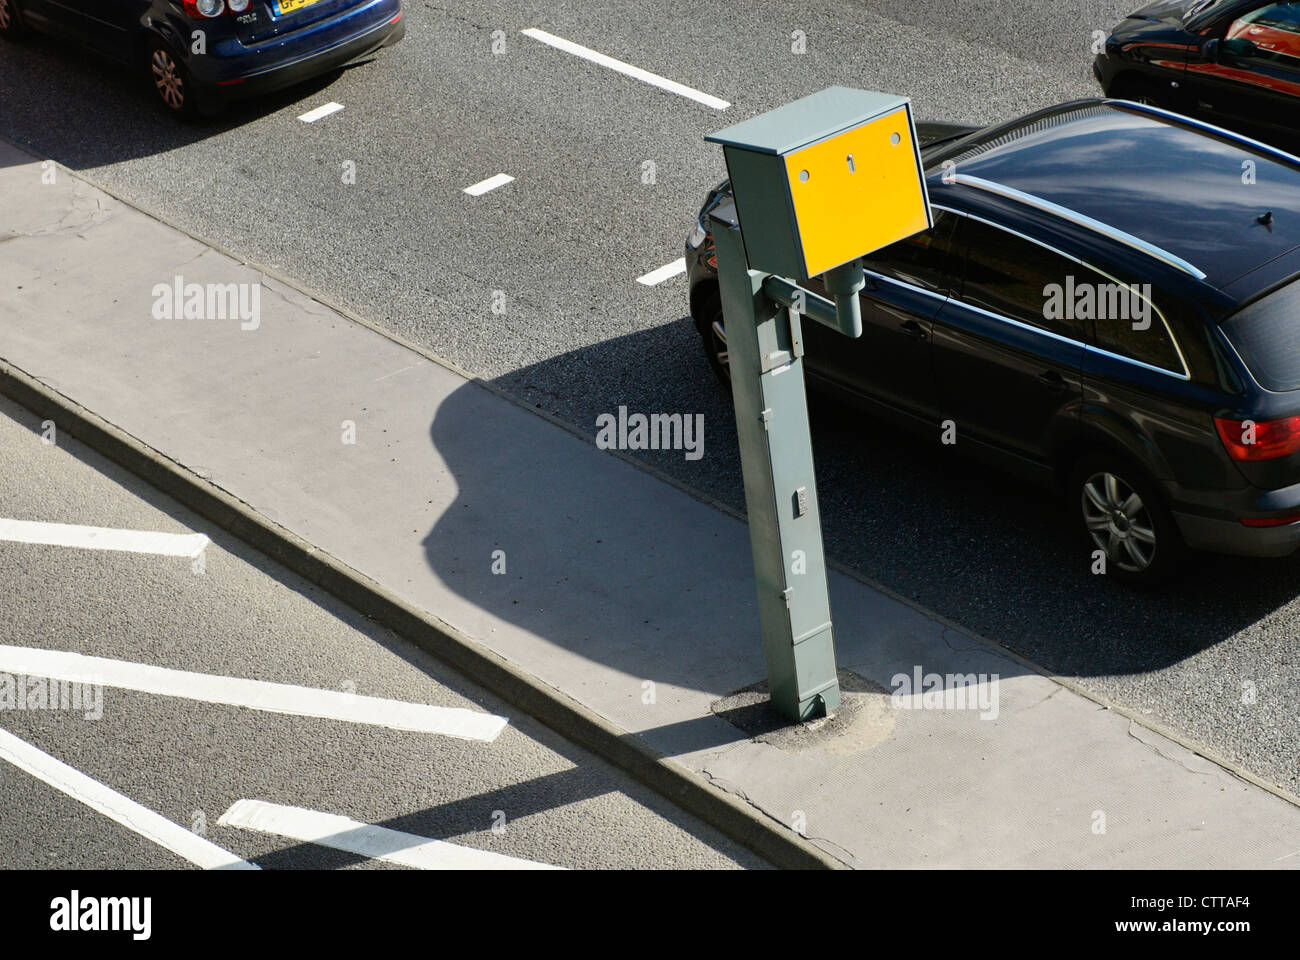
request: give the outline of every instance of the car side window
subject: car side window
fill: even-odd
[[[1084,341],[1084,320],[1077,316],[1067,295],[1074,283],[1086,270],[1077,262],[1005,230],[969,218],[961,225],[961,243],[966,252],[966,267],[961,299],[970,304],[1080,342]]]
[[[930,291],[947,294],[953,282],[954,272],[951,239],[957,216],[947,211],[935,208],[933,212],[935,221],[932,229],[919,233],[867,255],[864,259],[865,269]]]
[[[1237,41],[1239,46],[1246,46],[1240,41],[1249,41],[1254,47],[1246,47],[1238,55],[1300,70],[1300,6],[1284,2],[1270,4],[1249,12],[1231,23],[1224,37],[1224,42]]]
[[[1112,291],[1099,299],[1094,313],[1094,345],[1109,352],[1177,373],[1184,372],[1184,363],[1174,343],[1169,329],[1161,312],[1151,299],[1138,290],[1111,284]]]

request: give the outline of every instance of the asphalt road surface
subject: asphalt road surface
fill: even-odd
[[[333,815],[457,846],[456,856],[499,855],[568,868],[764,868],[765,862],[597,759],[199,518],[69,438],[45,444],[35,417],[0,399],[0,518],[179,535],[202,533],[210,538],[200,569],[188,557],[0,541],[0,868],[178,868],[192,863],[5,760],[8,734],[225,850],[266,869],[402,868],[394,863],[302,839],[217,822],[240,799]],[[251,679],[408,703],[457,708],[509,719],[491,742],[316,716],[297,716],[214,702],[213,676]],[[164,695],[109,685],[115,678],[98,670],[80,674],[103,683],[99,696],[82,687],[81,709],[51,709],[32,683],[39,675],[13,670],[14,647],[121,661],[129,683],[144,676],[139,664],[204,675],[194,696]],[[22,710],[14,698],[18,676],[27,676]],[[16,679],[5,700],[5,674]],[[384,718],[399,708],[383,704]]]
[[[677,259],[704,191],[723,176],[721,156],[703,135],[833,83],[906,93],[921,119],[992,122],[1063,100],[1098,94],[1089,66],[1093,31],[1107,29],[1138,3],[1025,0],[780,3],[756,0],[721,3],[410,3],[407,40],[364,65],[197,126],[178,126],[155,109],[139,80],[43,40],[0,48],[0,130],[183,227],[288,275],[594,435],[597,415],[614,411],[705,413],[705,456],[695,462],[669,451],[639,456],[693,488],[744,507],[729,401],[710,375],[689,321],[681,275],[649,287],[636,279]],[[1266,562],[1207,557],[1179,583],[1158,593],[1136,593],[1088,572],[1088,554],[1073,540],[1068,515],[1047,498],[932,448],[823,411],[814,422],[820,498],[829,554],[891,588],[1201,743],[1295,793],[1300,793],[1297,629],[1300,559]],[[524,35],[535,27],[731,103],[722,111],[625,76]],[[462,190],[500,172],[515,180],[475,198]],[[310,125],[297,117],[330,101],[345,108]]]

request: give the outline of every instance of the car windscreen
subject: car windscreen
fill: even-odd
[[[1292,281],[1248,305],[1220,325],[1260,385],[1271,391],[1286,391],[1300,389],[1300,281]]]

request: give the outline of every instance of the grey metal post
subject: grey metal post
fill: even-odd
[[[840,703],[802,360],[803,348],[798,312],[784,309],[762,291],[766,274],[750,270],[734,212],[729,206],[716,208],[711,217],[739,442],[765,657],[772,706],[795,721],[824,715]]]

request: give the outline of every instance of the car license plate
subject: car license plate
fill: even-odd
[[[275,0],[274,5],[275,11],[277,15],[282,15],[294,12],[302,8],[315,3],[320,2],[320,0]]]

